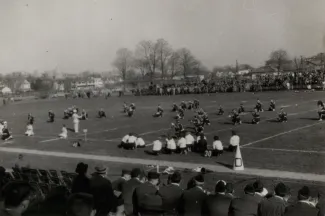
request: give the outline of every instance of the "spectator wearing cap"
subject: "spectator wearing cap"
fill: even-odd
[[[308,187],[307,186],[303,186],[298,192],[298,202],[295,204],[286,208],[284,216],[298,216],[296,215],[303,216],[317,216],[318,214],[318,209],[316,208],[309,202],[310,198],[310,191]]]
[[[94,208],[94,199],[92,195],[84,193],[75,193],[77,194],[72,194],[69,198],[67,204],[67,215],[70,216],[93,216],[96,214],[96,210]]]
[[[274,195],[271,197],[267,199],[263,199],[259,205],[258,210],[258,216],[283,216],[286,208],[287,202],[289,195],[289,188],[285,185],[282,183],[278,183],[275,188],[274,191]]]
[[[222,216],[226,216],[228,215],[228,211],[232,198],[226,196],[226,182],[222,180],[221,180],[219,181],[218,181],[215,187],[215,194],[213,195],[209,195],[203,203],[202,208],[202,216],[216,216],[214,215]]]
[[[180,214],[185,216],[200,215],[201,213],[202,205],[207,196],[207,195],[203,188],[204,184],[204,177],[201,173],[193,178],[193,183],[195,183],[195,186],[183,192],[180,203]]]
[[[164,215],[166,216],[170,216],[177,215],[177,213],[180,201],[183,191],[180,186],[180,183],[182,179],[181,173],[176,171],[171,175],[170,176],[169,180],[169,184],[164,186],[160,188],[158,193],[162,198],[162,207],[164,211]]]
[[[114,181],[113,180],[112,186],[114,191],[122,192],[122,190],[123,184],[124,184],[131,179],[131,171],[124,169],[122,171],[121,177]]]
[[[233,183],[229,182],[227,182],[226,187],[226,196],[232,198],[230,199],[234,199],[235,198],[234,193],[234,187]]]
[[[74,179],[72,184],[71,193],[90,193],[90,179],[87,177],[88,165],[81,162],[82,163],[78,163],[75,172],[78,174]]]
[[[232,131],[232,136],[231,136],[228,148],[228,151],[232,152],[236,151],[237,147],[238,145],[239,147],[240,142],[240,138],[235,131]]]
[[[97,216],[106,215],[110,212],[116,210],[117,206],[117,199],[114,194],[110,180],[107,179],[107,168],[103,166],[99,166],[95,167],[95,172],[90,180],[91,192],[94,198],[94,205],[96,210],[96,214]]]
[[[231,216],[248,216],[257,215],[258,207],[258,201],[255,196],[255,192],[254,187],[252,184],[247,184],[244,189],[245,195],[242,197],[233,199],[231,202],[228,215]]]
[[[134,215],[139,215],[143,216],[148,215],[152,216],[157,215],[162,215],[163,210],[162,209],[162,200],[161,196],[158,195],[158,186],[160,182],[160,174],[154,171],[150,171],[148,174],[148,181],[140,185],[134,190],[133,197],[133,211]]]
[[[255,191],[255,196],[259,203],[263,200],[268,193],[268,191],[264,186],[261,180],[258,180],[253,183],[253,184]]]
[[[134,168],[131,172],[131,179],[123,184],[122,187],[122,196],[124,203],[125,212],[126,216],[133,215],[133,202],[132,198],[135,188],[142,184],[141,179],[143,172],[138,168]]]
[[[27,209],[32,201],[33,190],[30,184],[25,182],[12,182],[8,184],[3,188],[4,205],[2,209],[0,209],[0,215],[3,216],[21,216]]]

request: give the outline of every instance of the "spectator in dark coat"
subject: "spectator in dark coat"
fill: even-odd
[[[319,212],[318,216],[325,216],[325,196],[324,192],[319,192],[318,196],[318,200],[319,200],[316,206],[316,207],[319,211]]]
[[[196,186],[183,192],[180,203],[180,214],[184,216],[196,216],[201,214],[202,205],[204,200],[206,199],[207,195],[203,188],[202,188],[204,184],[204,176],[200,174],[195,177],[194,176],[193,182],[194,180]]]
[[[134,215],[138,215],[145,216],[147,215],[154,216],[162,215],[163,212],[162,207],[162,200],[161,196],[158,195],[158,186],[160,182],[160,175],[156,172],[151,170],[148,174],[148,181],[140,185],[136,188],[135,189],[133,195],[133,211]]]
[[[255,216],[257,215],[258,205],[259,204],[258,201],[255,196],[255,192],[254,188],[252,184],[247,184],[244,190],[245,194],[243,197],[233,199],[230,205],[228,215],[231,216]]]
[[[116,180],[112,183],[113,190],[115,191],[122,192],[122,188],[124,183],[125,183],[131,179],[131,172],[128,170],[122,170],[122,174],[121,177]]]
[[[67,214],[69,216],[90,216],[95,215],[95,211],[97,211],[93,209],[94,205],[94,200],[92,195],[83,193],[78,193],[71,195],[68,200],[67,207],[68,205]]]
[[[227,182],[226,187],[226,196],[231,197],[229,198],[234,199],[235,198],[234,194],[235,190],[234,192],[234,187],[233,183]]]
[[[76,168],[75,172],[78,174],[74,179],[72,184],[71,193],[86,193],[90,194],[90,180],[87,176],[88,165],[83,163],[79,163]]]
[[[268,193],[267,189],[265,188],[264,187],[264,186],[261,180],[258,180],[253,183],[253,184],[255,192],[255,196],[259,203],[263,200]]]
[[[318,209],[316,208],[309,202],[310,198],[310,192],[308,187],[306,186],[305,186],[299,190],[298,193],[298,202],[294,205],[288,207],[285,212],[284,216],[317,216],[318,214]]]
[[[290,191],[288,187],[282,183],[278,183],[275,188],[275,194],[271,197],[267,199],[262,200],[260,204],[259,205],[258,212],[258,216],[283,216],[286,208],[288,198],[289,198]]]
[[[180,187],[180,183],[182,178],[180,172],[176,172],[171,175],[169,184],[160,188],[158,193],[162,198],[162,206],[164,211],[164,215],[167,216],[177,215],[177,211],[179,206],[180,199],[182,195],[183,191]]]
[[[1,200],[2,195],[1,197],[1,195],[2,189],[5,184],[5,170],[6,172],[5,168],[1,167],[0,168],[0,202]]]
[[[215,187],[215,194],[213,195],[209,195],[204,202],[202,206],[202,216],[227,216],[229,208],[232,198],[231,198],[225,194],[226,190],[226,182],[222,180],[218,181]]]
[[[143,172],[138,168],[136,168],[131,171],[131,179],[123,184],[122,187],[122,196],[124,203],[125,212],[126,216],[133,215],[133,202],[132,198],[135,188],[142,184],[141,179]]]
[[[115,212],[117,208],[117,199],[114,194],[110,180],[107,179],[107,168],[102,166],[98,166],[100,167],[95,167],[95,172],[92,177],[90,182],[91,188],[91,194],[93,195],[94,199],[94,206],[96,210],[96,215],[99,216],[104,215],[106,216],[110,211]]]

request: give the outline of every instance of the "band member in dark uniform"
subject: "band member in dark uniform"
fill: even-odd
[[[274,100],[271,100],[269,108],[269,111],[275,111],[276,107],[275,102]]]
[[[55,115],[53,111],[51,110],[49,110],[48,117],[49,117],[48,122],[53,123],[55,118]]]
[[[280,113],[278,115],[278,121],[281,122],[287,122],[288,121],[287,114],[284,110],[285,109],[281,108]]]
[[[252,124],[259,124],[260,120],[260,114],[258,110],[256,109],[255,109],[252,114],[253,118],[252,120]]]
[[[106,114],[104,110],[102,109],[101,108],[98,112],[98,117],[101,118],[106,118]]]

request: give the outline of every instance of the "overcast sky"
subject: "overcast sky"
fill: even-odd
[[[189,48],[196,57],[210,69],[216,65],[235,64],[236,59],[241,63],[247,63],[256,66],[263,64],[271,51],[280,48],[286,49],[291,56],[310,55],[325,51],[325,0],[153,0],[5,0],[0,0],[0,73],[6,73],[19,70],[31,72],[35,70],[41,71],[53,69],[57,67],[60,72],[79,72],[84,70],[105,71],[112,69],[111,64],[115,57],[117,49],[124,47],[134,50],[137,43],[142,40],[155,40],[159,38],[165,38],[175,49],[183,47]]]

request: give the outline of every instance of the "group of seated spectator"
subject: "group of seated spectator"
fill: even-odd
[[[253,183],[247,184],[244,188],[244,195],[239,197],[235,196],[233,183],[222,180],[215,181],[214,192],[205,190],[206,176],[201,173],[195,175],[188,181],[186,189],[181,187],[184,177],[180,171],[175,171],[168,175],[168,181],[164,182],[160,173],[151,170],[147,174],[138,167],[131,170],[122,170],[122,176],[112,182],[107,178],[108,170],[105,166],[97,166],[90,178],[88,174],[88,165],[84,163],[79,163],[74,171],[78,174],[74,179],[66,204],[65,214],[71,216],[102,216],[115,215],[138,216],[170,216],[174,215],[187,216],[277,216],[325,216],[325,200],[320,192],[318,199],[312,199],[308,186],[304,186],[298,191],[297,201],[290,205],[288,201],[291,197],[290,187],[281,182],[275,185],[273,192],[269,192],[264,186],[262,180],[257,180]],[[13,181],[3,185],[3,178],[5,174],[5,169],[0,167],[0,207],[0,216],[20,216],[33,204],[36,198],[35,189],[29,182],[19,181]]]

